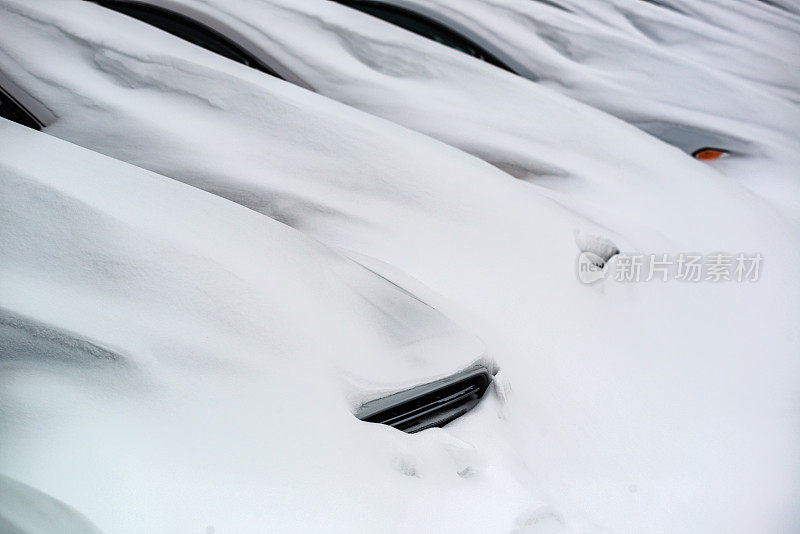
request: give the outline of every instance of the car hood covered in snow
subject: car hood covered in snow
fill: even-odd
[[[174,364],[187,358],[211,367],[244,368],[256,362],[268,367],[273,360],[298,359],[307,343],[319,360],[304,363],[342,371],[351,382],[347,388],[353,400],[430,381],[481,363],[492,369],[481,343],[407,291],[282,224],[216,197],[3,120],[3,218],[3,326],[31,339],[63,346],[66,359],[99,358],[142,373],[160,360],[159,350],[168,350]],[[340,351],[331,343],[346,338],[351,345]]]
[[[91,404],[135,402],[165,406],[214,402],[222,413],[236,413],[240,390],[261,406],[251,414],[259,427],[280,435],[286,417],[305,422],[309,434],[333,421],[346,425],[363,424],[343,416],[359,403],[382,394],[436,379],[479,363],[492,369],[481,344],[438,312],[395,285],[282,224],[226,200],[0,119],[0,143],[4,148],[1,164],[0,257],[0,350],[3,368],[2,409],[3,447],[0,470],[51,491],[73,483],[42,456],[61,424],[49,417],[86,418],[95,411]],[[69,464],[89,459],[68,447],[59,457]],[[31,448],[25,444],[28,435],[39,436]],[[73,503],[76,496],[69,491],[61,497]],[[102,442],[90,446],[85,454],[95,453]]]

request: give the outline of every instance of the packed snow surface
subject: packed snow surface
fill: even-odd
[[[12,293],[36,325],[68,320],[92,329],[87,352],[111,350],[119,339],[147,343],[124,330],[104,332],[85,312],[62,316],[49,306],[72,279],[87,285],[86,296],[117,303],[118,286],[149,292],[169,289],[187,332],[174,331],[137,300],[129,313],[164,337],[199,345],[198,325],[220,321],[195,359],[179,348],[162,365],[143,350],[146,373],[119,382],[97,379],[100,369],[66,380],[36,370],[13,392],[13,416],[3,418],[3,472],[70,505],[107,532],[229,531],[688,532],[792,532],[800,520],[795,504],[800,496],[798,401],[800,290],[796,277],[798,230],[795,184],[773,179],[775,195],[758,194],[736,174],[695,160],[632,126],[556,91],[446,51],[431,53],[435,82],[447,96],[432,108],[458,118],[466,100],[494,109],[450,126],[463,135],[437,133],[434,119],[399,119],[376,100],[373,107],[329,89],[331,96],[416,129],[418,133],[213,55],[140,23],[89,3],[3,0],[0,4],[0,71],[54,114],[45,132],[200,188],[252,209],[243,210],[203,192],[148,175],[140,189],[173,188],[175,203],[197,203],[196,213],[178,225],[181,210],[152,200],[173,225],[119,202],[103,213],[121,212],[127,223],[153,228],[147,244],[166,240],[183,251],[198,247],[214,260],[184,261],[190,274],[158,280],[149,269],[170,267],[171,256],[146,258],[144,272],[129,273],[103,261],[65,271],[31,267],[30,279],[48,291],[26,299],[22,288]],[[313,332],[288,329],[262,350],[278,368],[210,373],[227,362],[228,346],[258,348],[269,325],[253,321],[255,306],[271,306],[275,320],[294,324],[294,306],[282,317],[275,302],[262,303],[266,260],[245,268],[248,278],[223,277],[208,295],[191,282],[225,258],[218,245],[248,266],[252,247],[236,244],[267,226],[299,239],[268,216],[340,250],[416,294],[418,280],[442,295],[424,299],[479,336],[502,369],[490,398],[452,426],[411,436],[354,420],[321,362],[361,362],[347,347],[366,342],[352,332],[368,329],[368,314],[354,316],[351,331],[338,332],[336,313],[354,313],[347,299],[312,313],[323,325]],[[627,253],[762,253],[763,275],[757,283],[579,283],[575,273],[579,251],[602,255],[617,248]],[[68,151],[63,143],[17,133],[4,136],[6,176],[65,187],[57,154]],[[793,139],[785,126],[757,140],[781,158],[742,158],[750,164],[772,160],[785,178]],[[102,207],[105,197],[135,199],[103,172],[84,178],[82,190]],[[23,235],[48,235],[46,223],[3,197],[3,208]],[[15,241],[33,257],[58,238],[94,240],[62,232],[49,239]],[[429,45],[398,30],[387,30],[385,40],[418,52]],[[504,120],[513,125],[522,115],[548,119],[525,129],[509,126],[508,143],[494,142]],[[61,211],[44,189],[32,204],[58,222]],[[279,296],[307,295],[305,268]],[[205,364],[218,361],[202,379],[176,371]],[[457,85],[480,88],[479,100],[457,99]],[[784,105],[788,92],[755,81]],[[470,148],[464,140],[479,139],[484,126],[487,142]],[[671,103],[676,122],[686,119],[678,102]],[[357,32],[367,35],[380,25],[364,22]],[[103,231],[80,217],[81,231]],[[501,164],[528,158],[522,170]],[[648,97],[629,97],[632,110]],[[143,401],[127,393],[138,387]]]

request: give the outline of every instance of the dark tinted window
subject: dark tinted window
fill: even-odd
[[[124,14],[156,27],[173,35],[217,54],[262,71],[279,78],[278,74],[228,39],[210,28],[171,11],[135,2],[125,2],[114,0],[92,0],[101,5]]]
[[[33,129],[40,130],[41,126],[36,119],[9,95],[0,88],[0,117],[4,118]]]
[[[357,0],[334,0],[340,3],[359,10],[393,24],[424,37],[428,38],[509,71],[513,72],[508,66],[470,40],[451,30],[442,24],[413,12],[393,6],[386,5],[378,2]]]

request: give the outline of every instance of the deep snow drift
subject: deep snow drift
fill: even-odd
[[[3,2],[0,20],[0,69],[51,108],[58,119],[45,131],[224,196],[339,247],[407,288],[414,285],[402,269],[444,295],[435,304],[479,336],[502,368],[497,396],[448,428],[412,436],[359,424],[343,408],[337,417],[294,418],[293,413],[312,414],[315,405],[289,406],[299,397],[288,384],[323,385],[283,366],[288,378],[273,393],[258,376],[231,395],[231,381],[207,380],[213,402],[196,404],[185,388],[170,382],[164,389],[177,406],[168,413],[115,400],[122,408],[101,403],[65,422],[31,416],[39,432],[49,420],[60,438],[46,443],[21,431],[12,475],[74,506],[99,525],[125,531],[190,529],[223,524],[239,532],[273,530],[408,531],[508,531],[717,532],[790,531],[798,520],[798,336],[797,225],[731,179],[619,121],[544,88],[545,100],[528,103],[560,119],[565,138],[574,133],[573,152],[537,155],[549,165],[574,165],[572,179],[543,186],[518,180],[451,147],[227,61],[88,3]],[[575,274],[578,250],[604,243],[607,238],[625,252],[760,252],[765,257],[763,277],[756,283],[579,283]],[[59,462],[58,450],[76,451],[97,441],[91,462]],[[42,378],[46,407],[63,389],[65,400],[86,395]],[[53,455],[59,469],[32,469],[36,455]],[[111,506],[91,498],[98,483],[116,495]],[[272,427],[254,424],[267,411],[276,418]],[[171,506],[176,491],[187,495],[180,507]],[[91,474],[81,488],[74,488],[86,468]]]

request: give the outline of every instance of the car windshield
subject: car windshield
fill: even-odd
[[[41,126],[38,121],[7,93],[0,87],[0,117],[4,118],[33,129],[40,130]]]
[[[508,71],[513,72],[508,66],[470,40],[435,21],[405,9],[369,1],[347,0],[336,0],[338,2],[368,14],[454,49],[458,50]]]
[[[195,21],[174,12],[136,2],[123,2],[115,0],[93,0],[98,4],[134,18],[158,28],[184,40],[235,61],[262,71],[273,76],[281,78],[276,72],[262,63],[250,54],[219,33]]]

